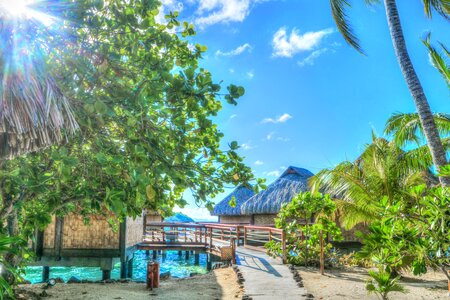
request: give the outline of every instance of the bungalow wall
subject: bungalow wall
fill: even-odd
[[[252,216],[242,215],[221,215],[223,216],[219,216],[219,223],[236,224],[251,224],[252,222]]]
[[[143,216],[139,216],[135,219],[127,218],[120,225],[118,230],[113,230],[110,225],[106,217],[98,215],[92,215],[88,216],[90,222],[86,225],[82,216],[75,214],[71,214],[64,217],[59,217],[53,216],[51,222],[45,230],[36,232],[36,241],[34,247],[37,259],[33,264],[46,267],[55,266],[75,266],[100,267],[104,272],[104,277],[108,278],[114,264],[120,261],[122,264],[121,277],[126,277],[127,265],[133,258],[136,245],[142,241],[143,237],[143,225],[144,220]]]
[[[275,214],[256,214],[258,215],[253,215],[253,225],[258,226],[266,225],[267,226],[274,226],[275,222],[275,220],[274,219],[278,216]]]

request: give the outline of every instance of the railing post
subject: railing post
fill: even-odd
[[[236,247],[235,242],[236,240],[233,236],[230,240],[230,243],[232,251],[232,261],[231,259],[232,264],[236,264]]]
[[[209,240],[210,238],[209,243],[210,252],[212,249],[212,228],[209,228]]]
[[[237,242],[237,246],[239,246],[240,238],[240,227],[238,226],[236,226],[236,234]]]
[[[272,240],[272,232],[273,231],[269,230],[269,242],[273,241]]]
[[[284,229],[282,231],[282,258],[283,264],[287,263],[287,259],[286,246],[286,233]]]
[[[244,247],[247,246],[247,229],[248,228],[244,227]]]

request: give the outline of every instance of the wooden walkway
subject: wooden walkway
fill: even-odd
[[[236,248],[236,256],[237,264],[245,280],[244,282],[245,294],[249,296],[253,299],[262,300],[281,300],[302,299],[307,292],[304,288],[298,287],[287,265],[282,264],[281,259],[276,259],[272,258],[263,252],[241,247]]]

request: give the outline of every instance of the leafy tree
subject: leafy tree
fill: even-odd
[[[431,155],[434,164],[438,170],[447,164],[446,153],[440,139],[438,130],[434,121],[432,113],[427,99],[408,53],[397,8],[396,0],[383,0],[386,12],[388,24],[395,52],[402,72],[414,101]],[[349,0],[330,0],[333,17],[339,30],[347,42],[358,51],[363,53],[360,43],[349,22],[346,10],[350,5]],[[433,9],[446,18],[448,18],[450,13],[450,3],[446,0],[423,0],[424,9],[427,16],[431,18]],[[450,185],[450,178],[440,177],[441,184],[446,185]],[[381,0],[366,0],[365,2],[370,5],[381,3]]]
[[[324,245],[324,250],[326,254],[331,250],[332,244],[328,240],[338,240],[342,237],[340,230],[335,223],[332,218],[336,209],[335,203],[330,198],[328,194],[322,195],[321,193],[301,192],[289,203],[282,207],[275,221],[276,227],[285,230],[286,234],[286,245],[289,262],[295,264],[309,265],[313,262],[318,262],[318,258],[320,253],[320,233],[322,232],[323,236],[327,240]],[[281,253],[281,242],[272,241],[265,245],[270,254],[278,257]]]
[[[49,222],[52,214],[62,215],[72,212],[83,214],[114,212],[118,220],[126,216],[138,216],[145,207],[167,215],[175,205],[185,206],[183,195],[187,190],[192,193],[197,203],[212,207],[209,199],[221,192],[226,182],[235,185],[256,180],[237,152],[239,147],[238,142],[231,142],[225,150],[222,134],[212,120],[220,111],[224,102],[235,104],[244,93],[244,88],[232,85],[224,89],[214,81],[211,72],[198,66],[206,46],[189,44],[189,37],[195,34],[193,26],[185,22],[180,25],[175,12],[166,16],[166,25],[155,22],[160,3],[152,0],[119,0],[114,2],[91,1],[66,2],[60,5],[42,4],[46,12],[57,16],[60,21],[54,24],[51,30],[43,26],[36,25],[36,34],[29,38],[30,50],[41,44],[41,54],[46,62],[46,67],[71,105],[80,127],[79,134],[68,139],[66,144],[3,162],[0,174],[1,217],[20,227],[0,225],[0,233],[18,234],[27,239],[37,228],[44,228]],[[258,179],[256,187],[263,182]]]

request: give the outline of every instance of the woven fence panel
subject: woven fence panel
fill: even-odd
[[[231,260],[232,258],[232,248],[228,246],[224,246],[226,247],[221,247],[221,260]]]
[[[143,240],[143,217],[141,216],[133,220],[133,218],[127,218],[126,227],[126,247],[134,246],[135,245],[142,242]]]
[[[114,232],[104,216],[90,216],[90,221],[88,225],[85,225],[83,221],[83,217],[78,215],[73,214],[67,216],[64,218],[63,239],[63,248],[78,249],[119,249],[119,231]]]
[[[55,244],[54,245],[55,237],[55,232],[56,220],[55,216],[52,216],[52,220],[50,224],[47,227],[44,232],[43,241],[43,248],[52,249],[54,248]]]

